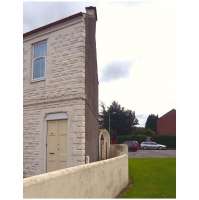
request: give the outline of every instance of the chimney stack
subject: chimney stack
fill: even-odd
[[[85,8],[86,10],[86,14],[92,17],[96,17],[95,18],[97,22],[97,14],[96,7],[90,6]]]

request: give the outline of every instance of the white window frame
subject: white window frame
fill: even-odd
[[[41,42],[46,41],[46,48],[48,48],[47,45],[47,39],[43,39],[45,40],[38,41],[33,43],[32,46],[32,82],[45,80],[46,70],[46,63],[47,53],[47,51],[45,56],[41,56],[34,58],[34,45],[37,43]],[[36,59],[40,59],[38,58],[44,58],[44,76],[39,78],[35,78],[33,77],[34,69],[34,62]]]

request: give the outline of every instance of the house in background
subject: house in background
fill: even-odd
[[[24,157],[24,177],[35,175],[63,168],[84,164],[88,159],[91,162],[98,160],[98,138],[99,134],[98,127],[98,77],[97,72],[96,49],[95,35],[97,15],[95,7],[86,7],[86,13],[81,12],[31,31],[24,34],[24,72],[23,76],[24,82],[24,140],[24,149],[23,153]]]
[[[168,135],[175,136],[176,134],[176,111],[177,110],[173,109],[172,110],[168,112],[159,118],[158,117],[157,124],[157,134],[160,135]]]

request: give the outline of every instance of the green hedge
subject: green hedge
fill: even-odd
[[[176,136],[159,136],[155,135],[157,136],[152,136],[152,140],[160,144],[166,145],[169,148],[176,148]],[[117,143],[121,143],[120,144],[126,141],[131,140],[136,140],[140,143],[146,140],[147,136],[145,135],[121,135],[117,137]]]
[[[176,136],[154,136],[153,139],[155,142],[165,145],[169,148],[176,148]]]
[[[120,144],[126,141],[131,140],[136,140],[140,143],[146,140],[147,136],[145,135],[121,135],[117,137],[117,143],[121,143]]]

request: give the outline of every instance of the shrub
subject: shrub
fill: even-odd
[[[142,134],[138,135],[121,135],[117,137],[117,143],[122,143],[129,140],[135,140],[139,142],[140,143],[146,140],[147,136],[145,135],[140,135]]]
[[[151,136],[155,135],[155,132],[152,130],[150,129],[140,128],[141,127],[137,128],[131,133],[134,135],[142,135]]]
[[[165,145],[169,148],[176,148],[176,136],[154,136],[152,137],[155,142]]]
[[[160,144],[166,145],[168,149],[169,148],[176,148],[176,136],[163,136],[153,135],[152,138],[152,140]],[[139,134],[135,135],[129,134],[131,135],[123,135],[117,136],[117,143],[121,143],[120,144],[126,141],[131,140],[135,140],[139,142],[140,143],[146,140],[146,138],[150,135]]]

